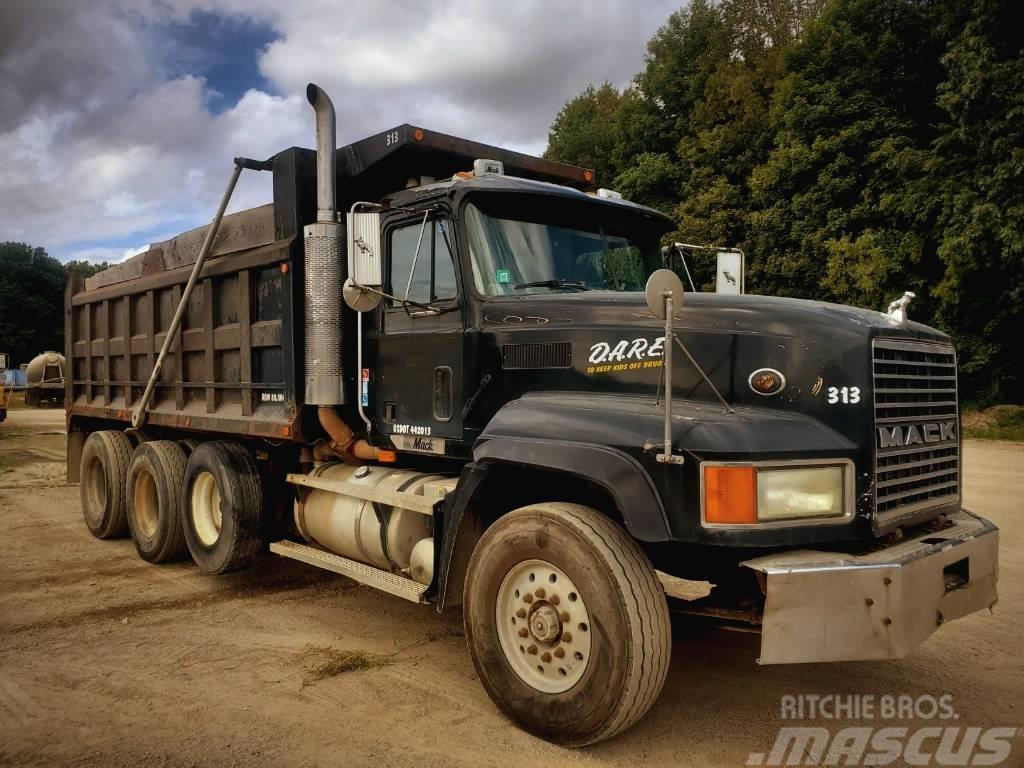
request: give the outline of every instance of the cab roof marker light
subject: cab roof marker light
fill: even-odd
[[[490,159],[475,159],[473,166],[473,176],[498,175],[505,175],[503,162]]]
[[[597,191],[597,196],[605,199],[618,200],[623,200],[623,195],[616,191],[604,188],[599,188]]]

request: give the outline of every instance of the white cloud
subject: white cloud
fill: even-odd
[[[550,122],[562,104],[591,82],[609,80],[623,86],[642,65],[644,44],[674,8],[676,3],[556,2],[438,2],[393,8],[373,2],[332,3],[325,0],[99,0],[83,3],[73,0],[3,0],[0,11],[0,183],[0,239],[25,240],[66,258],[115,259],[125,249],[105,246],[73,251],[76,242],[121,241],[156,231],[181,231],[208,220],[223,190],[235,155],[263,158],[291,145],[313,145],[313,115],[303,96],[306,82],[313,80],[327,89],[336,104],[341,145],[404,122],[536,153],[543,151]],[[214,115],[214,92],[204,78],[188,75],[168,77],[153,56],[155,24],[171,19],[186,20],[194,9],[256,18],[271,25],[279,37],[259,58],[260,72],[280,95],[249,89],[234,106]],[[269,175],[245,172],[230,210],[268,202],[271,192]]]

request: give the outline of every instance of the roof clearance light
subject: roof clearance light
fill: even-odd
[[[475,159],[473,167],[473,173],[475,176],[494,175],[504,175],[504,167],[501,161],[486,159]]]
[[[619,200],[623,199],[622,194],[616,191],[604,188],[599,188],[597,191],[597,195],[602,198],[608,199]]]

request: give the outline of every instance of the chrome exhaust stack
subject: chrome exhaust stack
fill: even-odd
[[[304,282],[305,306],[305,404],[330,406],[345,404],[342,359],[342,289],[345,279],[346,266],[342,251],[342,228],[338,221],[336,206],[336,172],[335,167],[336,125],[335,108],[324,90],[311,83],[307,87],[307,98],[316,113],[317,155],[317,223],[305,226],[303,231],[305,259]]]

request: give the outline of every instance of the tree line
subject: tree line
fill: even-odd
[[[107,267],[107,263],[95,264],[84,261],[71,261],[64,263],[48,255],[43,248],[15,242],[0,242],[0,352],[8,352],[12,368],[27,363],[38,354],[46,350],[64,351],[64,288],[70,276],[75,274],[87,277]]]
[[[741,247],[747,253],[748,291],[883,308],[906,289],[917,293],[910,316],[951,333],[958,344],[962,395],[979,403],[1024,401],[1020,343],[1024,335],[1024,36],[1016,0],[693,0],[670,17],[648,44],[644,68],[626,89],[593,85],[566,103],[552,124],[546,157],[594,168],[597,182],[671,215],[678,225],[670,240]],[[710,282],[713,266],[697,259],[697,270]]]

